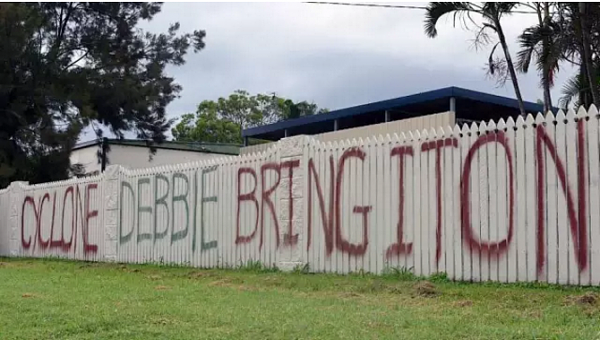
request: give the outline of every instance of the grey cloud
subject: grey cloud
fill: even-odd
[[[335,109],[391,98],[453,85],[514,98],[514,92],[510,83],[499,89],[493,80],[487,79],[483,70],[489,49],[474,51],[472,44],[473,33],[453,27],[450,19],[440,22],[438,38],[428,39],[423,32],[423,11],[316,5],[297,3],[164,3],[162,12],[141,28],[156,32],[165,31],[169,24],[178,21],[183,32],[202,28],[207,31],[206,48],[198,54],[189,54],[185,66],[168,68],[168,72],[184,87],[180,97],[168,106],[169,117],[177,117],[186,112],[193,112],[200,101],[228,95],[236,89],[243,89],[253,93],[274,92],[293,99],[313,101],[320,106]],[[522,29],[535,23],[535,16],[516,15],[505,19],[505,27],[513,54],[519,49],[515,41]],[[542,97],[535,74],[518,76],[525,100],[534,101]],[[567,68],[559,74],[558,85],[571,73],[571,69]],[[556,101],[560,90],[559,86],[553,92]]]

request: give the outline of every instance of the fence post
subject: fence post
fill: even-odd
[[[21,249],[20,244],[20,230],[21,226],[19,217],[20,215],[20,206],[23,201],[24,191],[24,187],[28,185],[28,182],[20,181],[12,182],[8,188],[9,192],[10,212],[9,211],[10,221],[9,233],[10,235],[10,246],[9,253],[11,257],[15,257],[21,255],[19,249]]]
[[[111,165],[106,168],[103,179],[104,183],[104,198],[105,202],[104,207],[104,261],[109,262],[114,262],[117,260],[118,242],[118,233],[119,203],[119,183],[121,168],[119,165]]]
[[[5,189],[0,189],[0,256],[6,256],[10,254],[10,227],[8,223],[10,218],[10,193],[7,188]]]
[[[302,250],[305,242],[304,237],[304,204],[303,200],[304,186],[304,169],[308,164],[302,164],[303,160],[304,143],[306,136],[302,135],[282,139],[279,143],[281,171],[280,189],[279,196],[280,238],[282,242],[278,266],[281,270],[291,270],[300,265],[304,265],[305,261]]]

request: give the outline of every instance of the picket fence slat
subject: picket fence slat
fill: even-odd
[[[596,285],[600,284],[600,271],[591,269],[600,265],[600,209],[595,208],[600,206],[600,194],[599,189],[600,177],[599,122],[598,110],[593,106],[588,113],[588,120],[586,124],[587,132],[586,139],[588,144],[587,151],[587,158],[589,162],[588,177],[589,188],[590,236],[590,249],[589,253],[590,259],[589,269],[591,285]]]

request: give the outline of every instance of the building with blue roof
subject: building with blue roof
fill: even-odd
[[[516,119],[520,114],[518,102],[514,99],[456,87],[449,87],[406,96],[337,110],[322,114],[297,118],[262,126],[245,129],[242,133],[246,146],[249,139],[276,141],[282,138],[298,135],[312,135],[406,119],[430,115],[442,112],[453,112],[456,124],[494,120],[511,117]],[[530,102],[524,102],[526,112],[534,114],[543,111],[543,105]]]

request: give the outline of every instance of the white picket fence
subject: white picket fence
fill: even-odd
[[[285,269],[307,265],[311,271],[345,273],[361,271],[380,274],[388,268],[406,268],[421,276],[441,272],[456,280],[515,282],[530,281],[582,285],[600,285],[600,140],[598,111],[594,108],[569,112],[482,124],[324,144],[307,136],[285,138],[263,153],[133,171],[114,166],[97,177],[31,186],[16,182],[0,193],[0,254],[14,256],[54,256],[85,260],[137,263],[150,262],[187,264],[198,267],[230,267],[253,261]]]

